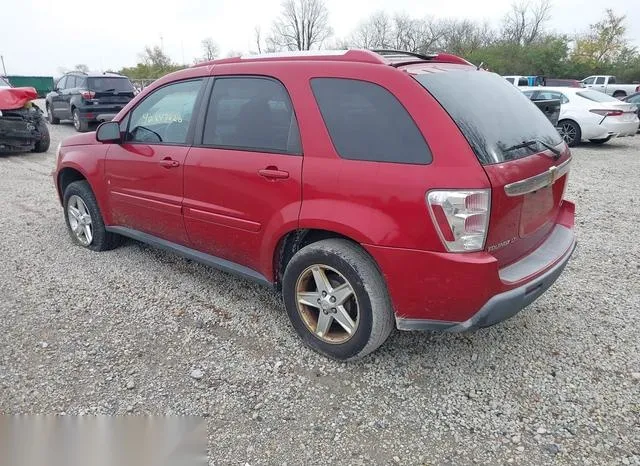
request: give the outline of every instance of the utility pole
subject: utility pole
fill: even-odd
[[[2,62],[3,74],[5,76],[7,75],[6,70],[4,59],[4,58],[1,54],[0,56],[0,61]]]

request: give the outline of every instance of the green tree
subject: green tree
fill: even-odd
[[[159,46],[146,46],[144,52],[139,57],[139,62],[136,66],[123,68],[118,72],[132,79],[156,79],[174,71],[184,68],[184,66],[178,65],[170,59]]]

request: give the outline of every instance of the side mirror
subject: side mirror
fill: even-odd
[[[118,122],[112,121],[107,121],[109,122],[104,122],[97,127],[96,137],[97,141],[105,143],[120,143],[121,141],[120,126]]]

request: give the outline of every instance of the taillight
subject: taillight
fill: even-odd
[[[83,99],[88,100],[90,100],[94,98],[95,96],[95,92],[86,90],[87,91],[81,91],[81,95]]]
[[[479,251],[484,248],[488,228],[490,209],[490,190],[485,189],[481,190],[435,190],[427,193],[427,202],[431,216],[441,240],[448,251],[453,252],[466,252]]]
[[[591,109],[593,110],[588,110],[592,113],[594,113],[603,116],[619,116],[623,114],[624,112],[620,110],[615,110],[595,109]]]

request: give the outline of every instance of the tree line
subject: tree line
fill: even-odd
[[[601,19],[578,34],[566,34],[548,30],[548,24],[551,14],[551,0],[516,0],[497,26],[465,19],[433,18],[416,18],[404,13],[392,14],[382,11],[374,13],[360,23],[347,37],[339,38],[334,36],[325,0],[283,0],[280,13],[266,34],[257,26],[254,31],[254,49],[248,53],[259,53],[289,50],[307,50],[323,48],[343,49],[354,48],[403,50],[416,53],[446,52],[455,54],[500,74],[541,75],[552,77],[581,79],[592,74],[614,74],[622,82],[640,81],[640,53],[627,36],[626,17],[609,8],[604,11]],[[174,63],[159,46],[149,46],[144,50],[136,67],[124,68],[119,72],[133,78],[156,78],[185,66]],[[219,49],[213,38],[206,38],[202,40],[202,55],[193,61],[210,60],[219,57]]]

